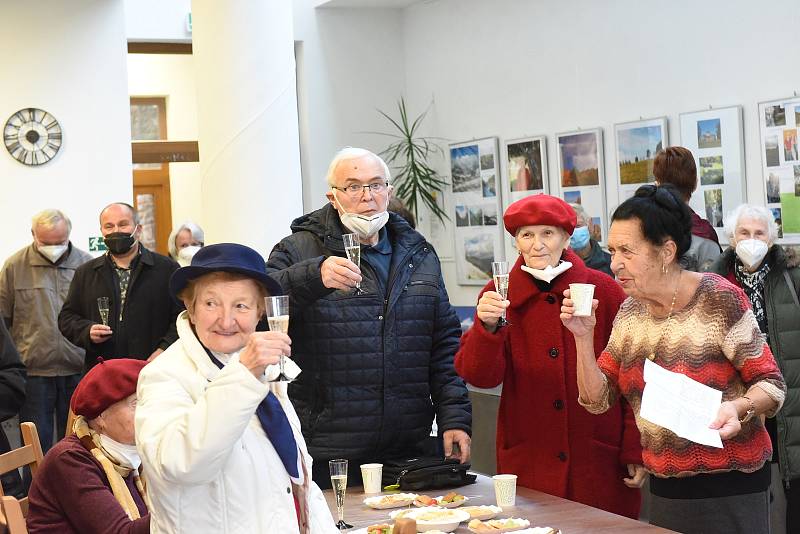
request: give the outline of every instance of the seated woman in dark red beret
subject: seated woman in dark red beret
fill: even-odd
[[[78,385],[72,397],[71,408],[77,416],[73,427],[74,434],[62,440],[49,451],[32,482],[29,493],[29,509],[27,524],[30,533],[89,534],[111,533],[140,534],[150,533],[150,517],[143,498],[145,492],[138,470],[141,463],[134,441],[134,415],[136,404],[136,387],[139,374],[146,362],[132,359],[115,359],[100,363],[91,369]]]
[[[550,195],[532,195],[511,204],[503,216],[505,228],[514,238],[520,256],[509,272],[508,300],[501,299],[492,281],[481,291],[474,324],[464,335],[454,362],[457,372],[472,385],[485,388],[503,385],[497,428],[497,472],[517,474],[519,485],[637,519],[640,505],[639,487],[646,477],[642,466],[640,438],[630,406],[623,401],[601,416],[590,415],[577,403],[576,352],[573,335],[561,322],[560,316],[564,290],[572,283],[586,283],[595,285],[594,297],[600,301],[594,345],[599,354],[609,339],[614,318],[626,295],[609,275],[586,267],[583,262],[568,246],[577,221],[576,214],[566,202]],[[505,309],[509,326],[500,326],[499,318]]]

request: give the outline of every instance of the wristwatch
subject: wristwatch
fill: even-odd
[[[747,400],[749,404],[749,409],[745,412],[744,416],[739,419],[739,423],[745,423],[749,421],[754,417],[756,413],[756,409],[755,404],[750,398],[746,396],[740,397]]]

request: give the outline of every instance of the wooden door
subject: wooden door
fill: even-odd
[[[172,227],[169,173],[169,164],[165,162],[157,163],[148,163],[137,160],[134,151],[133,170],[133,186],[134,206],[138,211],[142,228],[141,241],[145,247],[164,255],[168,254],[168,238]],[[166,118],[166,99],[162,97],[131,97],[131,129],[133,141],[154,141],[167,139]]]

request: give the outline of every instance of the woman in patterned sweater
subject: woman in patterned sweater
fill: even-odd
[[[771,455],[770,440],[759,415],[772,416],[780,408],[786,391],[783,379],[743,291],[718,275],[683,271],[678,261],[691,244],[691,217],[688,209],[671,186],[646,185],[638,189],[634,197],[621,204],[613,214],[608,243],[612,258],[612,270],[629,298],[620,307],[608,345],[596,361],[592,341],[596,317],[573,317],[574,308],[566,290],[560,318],[574,334],[578,356],[579,402],[594,414],[606,411],[621,395],[632,405],[641,435],[644,465],[650,474],[652,524],[686,533],[742,532],[769,533],[769,507],[767,489],[771,478],[767,461]],[[723,401],[711,428],[718,430],[724,447],[716,448],[692,442],[639,416],[644,388],[643,369],[646,358],[671,372],[678,372],[722,392]]]

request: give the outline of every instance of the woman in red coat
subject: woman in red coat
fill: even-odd
[[[563,200],[547,195],[533,195],[513,203],[504,214],[504,226],[515,239],[520,255],[509,276],[508,301],[503,301],[491,281],[483,290],[479,298],[474,325],[464,335],[454,362],[457,372],[474,387],[489,388],[503,384],[497,428],[497,471],[519,475],[517,484],[633,518],[638,518],[640,503],[639,489],[645,478],[641,457],[640,438],[630,406],[623,401],[602,415],[591,415],[577,403],[576,354],[574,337],[561,323],[560,312],[563,293],[570,283],[587,283],[596,285],[594,296],[599,302],[594,343],[597,355],[606,347],[616,312],[626,296],[618,284],[606,274],[585,267],[579,257],[567,248],[576,223],[575,211]],[[503,310],[507,312],[508,326],[497,326]]]

